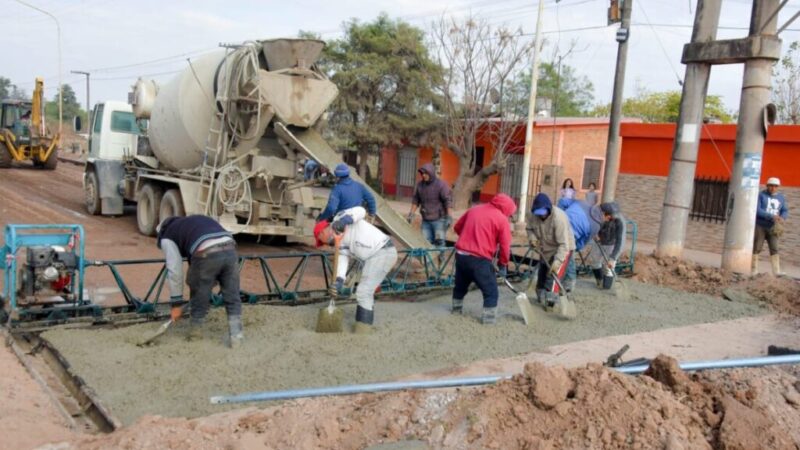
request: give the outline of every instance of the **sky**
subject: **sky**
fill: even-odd
[[[69,73],[74,70],[91,72],[91,104],[103,100],[126,100],[130,87],[140,75],[164,83],[187,67],[187,58],[196,58],[218,47],[219,43],[237,43],[245,40],[296,36],[299,30],[316,32],[324,39],[340,38],[343,23],[351,19],[370,22],[383,12],[424,29],[443,16],[472,14],[495,25],[522,29],[524,39],[534,40],[538,0],[285,0],[281,1],[141,0],[134,1],[94,0],[24,0],[57,16],[61,30],[62,80],[73,87],[81,104],[85,103],[85,76]],[[690,40],[696,0],[634,0],[624,96],[632,96],[642,89],[650,91],[679,90],[685,68],[680,62],[683,45]],[[542,31],[548,44],[542,56],[549,60],[556,48],[573,50],[564,61],[594,84],[595,104],[607,104],[611,99],[617,50],[615,38],[617,26],[606,26],[608,0],[546,0]],[[55,20],[14,0],[0,0],[0,46],[3,50],[0,74],[30,93],[36,76],[45,76],[46,96],[52,98],[58,86],[58,47]],[[743,65],[727,65],[712,68],[709,94],[721,96],[727,109],[737,112],[739,103]],[[749,22],[752,0],[724,0],[718,39],[745,37]],[[790,42],[800,39],[799,21],[782,34],[784,52]],[[792,1],[779,14],[779,26],[800,9],[800,2]]]

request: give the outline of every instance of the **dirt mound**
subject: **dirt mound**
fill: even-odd
[[[663,449],[795,449],[800,443],[800,383],[795,372],[772,368],[708,372],[704,374],[685,374],[671,358],[659,356],[644,376],[632,377],[595,364],[571,370],[534,363],[527,365],[522,373],[495,386],[467,390],[423,391],[303,400],[261,410],[249,409],[189,420],[147,417],[112,435],[79,439],[66,448],[235,448],[358,449],[392,443],[400,446],[375,448],[424,448],[555,449],[560,448]]]
[[[660,257],[653,255],[637,254],[634,279],[640,282],[663,286],[687,292],[704,294],[755,303],[762,302],[778,312],[800,315],[800,282],[787,277],[775,277],[769,274],[762,274],[752,277],[735,273],[718,268],[705,266],[673,257]]]

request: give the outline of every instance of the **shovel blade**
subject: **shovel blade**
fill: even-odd
[[[155,333],[146,338],[138,343],[136,344],[141,347],[148,345],[164,334],[168,329],[172,323],[172,319],[159,326]]]
[[[324,307],[319,310],[315,331],[318,333],[336,333],[343,332],[343,310],[337,307],[329,305]]]
[[[529,325],[533,322],[534,312],[532,306],[526,294],[524,293],[519,293],[516,297],[516,301],[518,305],[524,321],[525,325]]]
[[[555,305],[554,309],[556,314],[565,319],[570,320],[577,318],[577,310],[574,303],[564,296],[559,299],[559,302]]]

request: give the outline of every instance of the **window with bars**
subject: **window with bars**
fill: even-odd
[[[729,180],[721,178],[705,178],[701,177],[694,180],[694,192],[692,205],[690,213],[690,218],[699,221],[709,221],[717,223],[725,222],[727,218],[727,205]]]

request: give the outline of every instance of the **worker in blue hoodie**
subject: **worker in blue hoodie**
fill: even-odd
[[[758,199],[752,261],[752,273],[756,275],[758,268],[758,257],[766,240],[768,244],[773,274],[777,276],[784,274],[781,270],[778,244],[778,240],[783,232],[784,222],[788,216],[788,208],[784,195],[778,191],[780,184],[780,178],[772,177],[767,180],[766,189],[760,192]]]
[[[592,228],[585,208],[581,205],[582,201],[569,198],[561,198],[558,203],[558,207],[565,212],[568,218],[575,242],[575,251],[580,252],[590,240],[592,236]],[[566,292],[571,292],[575,287],[577,279],[577,271],[574,257],[569,259],[564,285]]]
[[[337,178],[337,183],[331,191],[326,207],[317,218],[318,222],[324,220],[329,220],[339,212],[358,206],[363,206],[370,217],[375,216],[376,212],[376,202],[375,198],[366,187],[350,178],[350,167],[343,163],[339,163],[334,170],[334,174]]]

